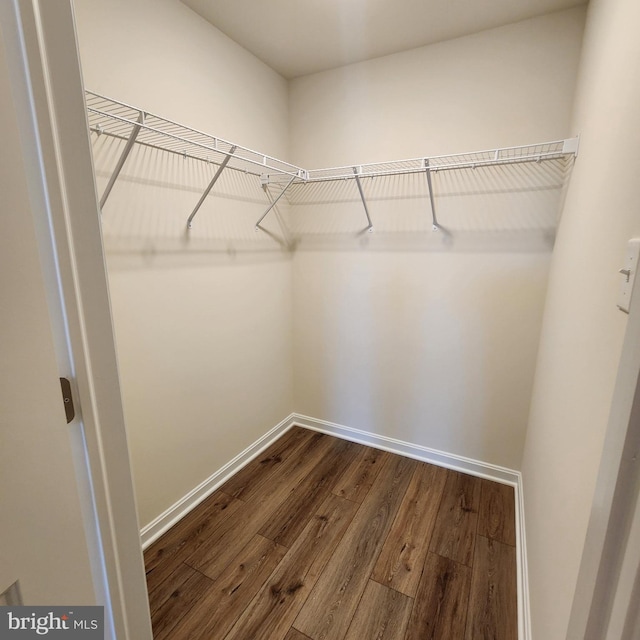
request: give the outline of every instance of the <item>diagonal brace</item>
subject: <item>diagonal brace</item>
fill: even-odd
[[[366,201],[358,172],[358,168],[353,166],[353,170],[358,189],[361,197],[367,219],[368,223],[367,231],[373,232],[373,227],[371,219],[369,213]]]
[[[230,160],[237,147],[238,146],[232,146],[224,159],[207,187],[187,220],[187,228],[192,228],[192,221],[198,211],[208,196],[213,187],[217,181]]]
[[[116,181],[132,149],[142,125],[144,124],[145,114],[141,111],[138,118],[137,123],[132,130],[126,144],[100,200],[100,208],[103,208]]]
[[[273,201],[270,205],[266,210],[262,216],[257,222],[255,226],[255,231],[258,231],[260,224],[267,215],[274,207],[280,199],[285,193],[297,177],[298,176],[293,176],[277,197]]]
[[[437,220],[434,199],[432,182],[431,175],[431,170],[429,162],[429,159],[425,159],[424,163],[425,165],[425,170],[427,181],[429,198],[430,200],[432,219],[432,227],[433,231],[437,231],[440,228]]]

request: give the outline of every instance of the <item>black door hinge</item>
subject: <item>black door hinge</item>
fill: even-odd
[[[63,400],[66,417],[67,425],[74,419],[75,413],[71,389],[71,385],[69,380],[65,378],[60,378],[60,382],[62,391]]]

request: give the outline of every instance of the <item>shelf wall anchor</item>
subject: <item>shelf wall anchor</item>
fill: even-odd
[[[367,219],[368,223],[367,232],[373,232],[373,227],[371,219],[369,213],[365,197],[361,183],[358,168],[353,166],[353,171],[365,212]]]
[[[236,146],[232,146],[224,159],[207,187],[187,220],[187,228],[192,228],[192,221],[198,211],[208,196],[213,187],[217,181],[230,160],[237,147]]]
[[[144,124],[145,116],[144,112],[140,111],[137,123],[133,127],[123,151],[119,159],[100,200],[100,208],[103,208],[116,181],[132,149],[142,125]]]

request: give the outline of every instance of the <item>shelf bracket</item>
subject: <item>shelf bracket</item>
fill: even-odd
[[[133,127],[123,151],[119,159],[100,200],[100,208],[103,208],[116,181],[132,149],[142,125],[144,124],[145,116],[144,112],[140,110],[137,122]]]
[[[431,176],[431,170],[428,157],[424,159],[425,171],[427,181],[428,191],[430,201],[432,220],[432,230],[437,232],[440,228],[437,220],[435,206],[433,191],[432,181]]]
[[[260,224],[267,215],[275,206],[280,199],[285,193],[297,177],[298,176],[293,176],[279,194],[273,201],[269,206],[261,217],[256,223],[255,227],[255,231],[258,231]],[[264,188],[266,188],[266,184],[263,184]]]
[[[358,168],[353,166],[353,170],[355,178],[360,195],[368,222],[367,231],[369,232],[373,232],[373,227],[371,219],[369,213],[365,197],[361,183]]]
[[[232,146],[224,159],[207,187],[187,220],[187,228],[192,228],[192,223],[193,219],[204,202],[230,160],[237,147],[236,146]]]

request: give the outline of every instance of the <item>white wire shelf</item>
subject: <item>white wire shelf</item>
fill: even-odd
[[[141,145],[214,164],[218,169],[187,220],[187,227],[191,228],[195,216],[223,171],[227,168],[259,177],[263,187],[269,184],[281,187],[280,193],[275,197],[268,196],[270,204],[255,226],[258,231],[261,222],[292,185],[298,188],[317,183],[352,179],[356,182],[368,223],[367,229],[372,232],[373,228],[361,179],[406,174],[424,173],[427,181],[434,230],[440,228],[436,215],[431,175],[440,171],[465,170],[491,166],[568,159],[577,155],[579,138],[573,138],[522,146],[499,148],[484,151],[346,166],[308,170],[161,117],[130,105],[87,90],[86,99],[89,129],[98,136],[105,135],[120,139],[126,143],[100,201],[103,208],[134,144]]]
[[[220,164],[227,156],[231,157],[226,167],[255,175],[273,174],[304,178],[306,173],[299,167],[183,125],[97,93],[86,90],[86,103],[90,130],[99,135],[104,134],[124,140],[130,140],[133,132],[139,129],[135,137],[135,143],[215,164]]]
[[[306,181],[311,183],[335,180],[352,179],[357,175],[361,178],[424,172],[428,169],[433,172],[449,170],[473,169],[478,167],[511,164],[526,162],[539,162],[576,156],[578,147],[578,138],[567,139],[536,144],[449,155],[425,157],[393,161],[308,170]]]

